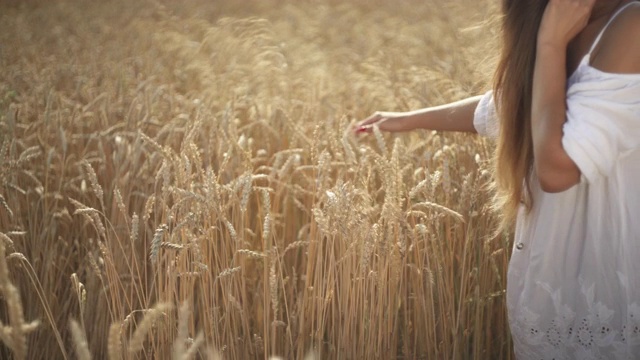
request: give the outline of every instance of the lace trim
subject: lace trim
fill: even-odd
[[[612,309],[595,299],[594,284],[588,287],[582,286],[581,293],[587,304],[587,311],[578,315],[571,306],[563,301],[560,290],[552,290],[548,284],[538,283],[542,287],[548,291],[553,301],[554,309],[548,309],[546,325],[542,322],[542,316],[536,313],[526,306],[510,307],[510,324],[516,352],[518,359],[550,359],[559,360],[579,359],[583,360],[598,359],[606,360],[619,359],[640,359],[640,305],[637,301],[629,304],[620,304],[617,308],[622,312],[626,312],[626,316],[618,316],[624,320],[614,320],[618,314]],[[548,315],[554,314],[553,320],[548,321]]]

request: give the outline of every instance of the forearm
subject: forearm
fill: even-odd
[[[533,91],[531,120],[534,155],[534,165],[537,175],[544,190],[551,192],[556,192],[565,190],[579,182],[580,172],[576,165],[567,154],[562,145],[563,127],[566,120],[566,48],[541,43],[538,48],[533,81]]]
[[[407,118],[409,126],[413,128],[425,129],[443,131],[452,131],[476,133],[477,132],[473,124],[474,112],[482,96],[476,96],[444,105],[408,112]]]

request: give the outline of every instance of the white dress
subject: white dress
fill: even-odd
[[[603,72],[589,65],[591,52],[600,39],[601,33],[591,50],[567,82],[567,121],[564,126],[563,147],[582,172],[580,183],[561,193],[545,193],[540,188],[534,174],[532,184],[534,206],[530,214],[521,209],[517,220],[514,247],[508,270],[507,304],[516,357],[521,360],[537,359],[640,359],[640,74],[615,74]],[[492,93],[487,93],[476,109],[474,124],[478,133],[493,137],[499,135]]]

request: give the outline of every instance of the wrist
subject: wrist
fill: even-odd
[[[546,38],[538,38],[537,43],[537,49],[539,52],[541,51],[566,52],[568,46],[568,42],[555,38]]]
[[[419,120],[420,114],[416,111],[406,111],[408,112],[403,112],[399,114],[398,119],[401,124],[404,131],[409,131],[418,128],[420,124]]]
[[[545,42],[543,43],[538,43],[536,51],[536,55],[537,61],[542,61],[546,62],[555,61],[551,59],[555,59],[564,63],[567,55],[567,48],[565,44],[563,47],[562,43],[554,42]]]
[[[433,116],[431,108],[426,108],[424,109],[407,112],[404,115],[404,120],[407,127],[411,129],[433,129]]]

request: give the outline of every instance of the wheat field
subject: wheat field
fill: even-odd
[[[508,237],[492,237],[497,219],[489,210],[491,144],[476,136],[422,131],[354,137],[349,127],[377,110],[401,111],[436,105],[482,93],[489,87],[496,50],[495,1],[337,0],[200,0],[178,1],[6,0],[0,6],[0,359],[377,359],[513,359],[504,302],[505,277],[510,248]]]

